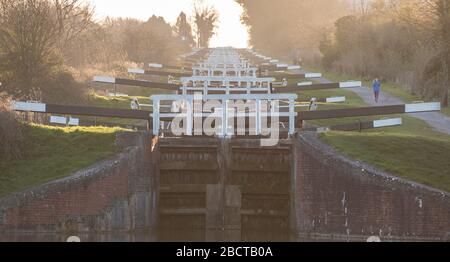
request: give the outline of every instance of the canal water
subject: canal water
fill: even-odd
[[[213,230],[209,231],[201,230],[166,230],[162,231],[144,231],[129,233],[122,232],[108,233],[69,233],[65,234],[59,233],[41,233],[37,232],[21,233],[4,233],[0,232],[0,242],[67,242],[68,238],[72,236],[76,236],[80,238],[81,242],[231,242],[291,242],[316,241],[312,239],[302,239],[291,236],[288,232],[250,231],[245,232],[229,230],[221,231]]]

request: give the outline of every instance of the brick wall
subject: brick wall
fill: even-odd
[[[146,228],[151,228],[156,222],[157,184],[157,176],[152,167],[151,136],[145,133],[123,133],[118,135],[117,143],[124,151],[112,159],[101,162],[78,172],[69,177],[46,184],[8,197],[0,200],[0,230],[9,231],[26,231],[63,232],[130,230]]]
[[[301,134],[295,142],[295,153],[296,165],[294,169],[294,181],[293,194],[295,199],[293,225],[296,231],[303,235],[322,235],[361,238],[374,235],[380,236],[385,239],[415,239],[448,240],[450,229],[450,194],[392,176],[367,165],[347,159],[319,141],[315,134]]]

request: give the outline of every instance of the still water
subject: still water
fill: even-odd
[[[170,230],[158,231],[141,231],[130,233],[119,232],[113,233],[73,233],[69,234],[49,233],[4,233],[0,232],[0,242],[66,242],[70,236],[78,236],[82,242],[231,242],[285,242],[314,241],[311,239],[299,239],[292,236],[287,232],[253,231],[219,230]]]

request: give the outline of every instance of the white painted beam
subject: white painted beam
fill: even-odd
[[[346,97],[329,97],[331,98],[326,98],[326,103],[335,103],[344,102],[346,101]]]
[[[94,82],[109,83],[114,84],[116,81],[117,80],[113,77],[103,76],[94,76],[93,80]]]
[[[65,125],[67,124],[67,119],[66,117],[58,116],[51,116],[50,119],[50,123],[54,124],[58,124]]]
[[[66,125],[75,126],[79,126],[79,120],[78,118],[74,118],[70,117],[68,123],[67,123],[67,119],[66,117],[58,116],[51,116],[50,119],[50,123],[57,124]]]
[[[321,78],[322,76],[322,74],[320,73],[306,73],[305,76],[305,78]]]
[[[297,86],[308,86],[313,84],[313,82],[300,82],[302,83],[298,83]]]
[[[410,104],[406,104],[405,107],[405,113],[412,113],[423,112],[436,111],[440,111],[441,109],[441,103],[437,102],[433,102],[435,103],[424,103]]]
[[[291,65],[293,66],[288,66],[288,70],[300,70],[301,68],[301,66],[297,65]]]
[[[13,111],[40,112],[45,113],[46,111],[46,104],[41,103],[27,102],[19,102],[13,101],[11,105],[12,112]]]
[[[362,87],[362,82],[360,81],[349,81],[345,82],[340,82],[339,84],[340,88],[351,88]]]
[[[373,121],[373,127],[375,128],[386,127],[402,125],[402,118],[395,118],[393,119],[389,119],[377,120]]]
[[[134,69],[132,68],[130,69],[128,69],[128,73],[135,74],[145,74],[145,70],[144,69],[134,68]]]
[[[163,66],[164,65],[155,63],[151,63],[150,62],[149,67],[156,68],[163,68]]]
[[[76,126],[78,126],[80,122],[81,121],[77,118],[74,118],[70,117],[69,121],[69,125]]]
[[[288,65],[286,64],[277,64],[277,68],[288,68]]]

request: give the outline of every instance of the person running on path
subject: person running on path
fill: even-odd
[[[381,83],[379,79],[377,77],[373,82],[372,88],[373,88],[374,95],[375,99],[375,102],[378,103],[379,101],[379,97],[381,89]]]

